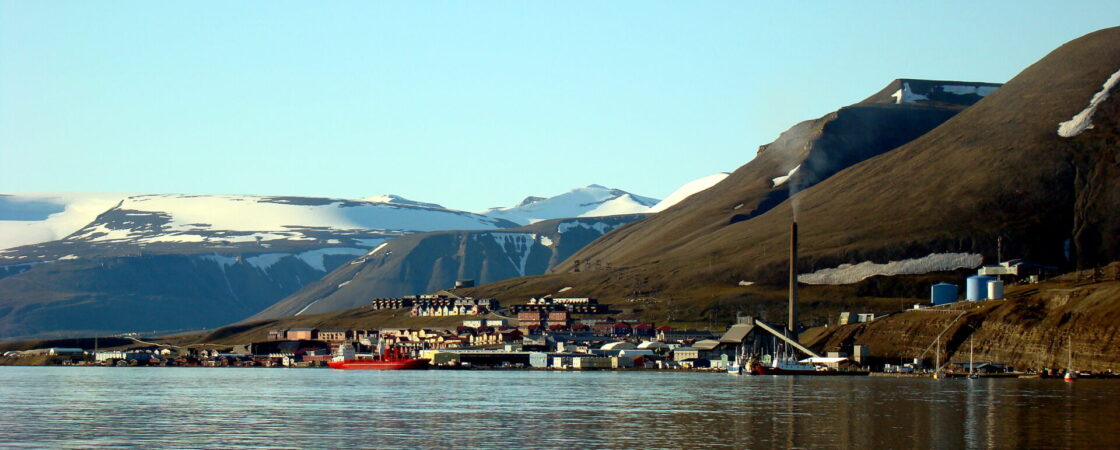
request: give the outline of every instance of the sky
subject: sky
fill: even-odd
[[[512,205],[529,195],[550,196],[595,183],[661,199],[689,180],[738,168],[788,127],[869,97],[897,77],[1004,82],[1069,39],[1116,24],[1120,2],[984,1],[920,3],[878,2],[731,2],[174,2],[0,1],[0,192],[57,191],[287,195],[358,198],[388,193],[465,210]]]

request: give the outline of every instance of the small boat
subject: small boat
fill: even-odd
[[[864,376],[870,373],[866,371],[842,371],[818,365],[803,361],[796,361],[795,360],[775,360],[769,365],[760,364],[753,367],[759,375],[796,375],[819,376],[834,376],[838,375],[859,376]]]
[[[813,364],[799,362],[791,360],[780,360],[776,359],[769,365],[757,365],[756,369],[760,375],[825,375],[822,370],[818,370],[817,366]]]
[[[750,374],[750,370],[751,366],[746,356],[743,351],[743,346],[740,345],[735,359],[729,363],[727,369],[729,374],[734,375]]]

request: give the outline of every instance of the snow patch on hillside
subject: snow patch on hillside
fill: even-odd
[[[202,230],[217,230],[259,232],[279,232],[290,231],[291,227],[322,227],[339,230],[371,229],[414,231],[420,232],[453,229],[475,230],[496,228],[493,222],[474,214],[448,210],[437,210],[386,203],[353,202],[325,199],[299,199],[292,201],[283,198],[250,196],[214,195],[145,195],[128,197],[119,209],[164,213],[170,216],[170,221],[163,225],[163,232]]]
[[[36,244],[61,239],[79,230],[94,220],[97,216],[113,207],[131,194],[114,193],[40,192],[0,194],[0,250],[26,245]]]
[[[360,201],[375,203],[385,203],[409,205],[429,208],[442,209],[447,209],[439,204],[415,201],[393,194],[385,194],[364,198]]]
[[[708,189],[717,184],[728,177],[730,173],[722,172],[691,181],[681,186],[660,202],[649,209],[649,212],[655,213],[663,211],[676,204],[697,193]]]
[[[557,226],[557,233],[564,234],[576,228],[581,228],[595,230],[600,234],[604,234],[609,231],[621,225],[622,224],[609,224],[601,222],[596,222],[590,223],[583,221],[562,221]]]
[[[289,253],[267,253],[245,258],[244,261],[254,267],[264,272],[284,258],[292,255]]]
[[[772,179],[773,187],[777,187],[784,183],[799,170],[800,164],[793,168],[785,175],[777,177]]]
[[[112,229],[103,224],[99,224],[94,226],[87,228],[80,234],[72,237],[94,241],[107,241],[128,240],[131,234],[129,229]]]
[[[227,267],[235,265],[238,261],[238,257],[220,255],[216,254],[210,254],[208,255],[203,255],[199,256],[200,259],[217,263],[221,268],[224,271]]]
[[[207,242],[207,238],[201,235],[184,233],[176,233],[172,234],[141,238],[138,235],[138,242],[149,243],[159,243],[163,242],[172,243],[189,243],[194,242],[196,243]],[[119,239],[119,234],[115,234],[93,239],[93,241],[105,241]],[[126,237],[130,237],[134,234],[130,233]],[[112,230],[115,231],[124,231],[122,230]]]
[[[1092,128],[1091,118],[1101,103],[1109,97],[1111,91],[1120,80],[1120,69],[1111,75],[1104,83],[1101,90],[1094,94],[1087,107],[1067,121],[1061,122],[1058,129],[1059,136],[1068,138],[1077,136],[1086,130]]]
[[[524,276],[528,259],[534,243],[535,243],[538,235],[531,233],[495,233],[487,233],[493,238],[496,243],[504,249],[511,262],[518,271],[519,275]]]
[[[890,96],[894,97],[897,104],[910,103],[914,103],[918,101],[929,100],[927,96],[915,93],[912,91],[908,82],[904,82],[903,87]]]
[[[605,201],[593,209],[578,216],[579,217],[596,217],[649,212],[650,206],[638,200],[631,194],[628,193],[611,200]]]
[[[540,239],[541,244],[547,247],[551,247],[554,245],[554,241],[550,238],[546,236],[541,236]]]
[[[241,258],[243,262],[263,272],[267,272],[272,267],[286,258],[293,257],[301,261],[317,271],[327,272],[324,257],[334,255],[361,255],[365,253],[365,249],[342,247],[331,247],[296,253],[267,253]],[[239,259],[235,256],[230,256],[215,254],[198,256],[203,260],[215,262],[224,269],[239,263]]]
[[[366,252],[366,256],[371,256],[375,254],[379,251],[383,249],[388,246],[388,242],[384,242],[379,245],[375,248],[374,248],[367,253]]]
[[[326,256],[337,255],[348,255],[357,256],[366,253],[365,249],[341,247],[330,247],[298,253],[294,256],[301,260],[313,268],[323,272],[327,271],[324,260]]]
[[[982,264],[982,255],[973,253],[934,253],[924,257],[897,261],[893,261],[883,264],[867,261],[856,264],[843,264],[835,268],[822,269],[812,273],[799,275],[797,281],[808,284],[826,284],[830,285],[851,284],[873,276],[884,275],[888,276],[921,274],[965,268],[976,268]]]

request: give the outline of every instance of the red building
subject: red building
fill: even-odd
[[[522,311],[518,313],[518,321],[519,329],[526,331],[530,331],[532,326],[538,331],[546,326],[545,322],[547,315],[546,311]]]
[[[638,336],[647,337],[651,337],[656,335],[655,329],[653,325],[648,323],[640,323],[633,326],[632,331],[633,335]]]

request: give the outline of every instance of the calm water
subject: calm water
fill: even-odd
[[[180,447],[447,447],[460,448],[589,447],[631,448],[768,447],[1004,448],[1013,447],[1114,447],[1120,444],[1120,382],[1083,380],[1071,386],[1054,380],[955,380],[799,377],[735,377],[722,374],[662,373],[479,371],[370,372],[317,369],[0,367],[0,446],[69,447],[139,446]]]

